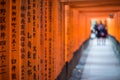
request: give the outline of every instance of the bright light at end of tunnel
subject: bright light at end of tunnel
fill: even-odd
[[[111,18],[107,18],[107,22],[110,22],[111,20]]]

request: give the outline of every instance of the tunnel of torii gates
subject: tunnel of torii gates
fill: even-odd
[[[100,20],[107,25],[107,27],[109,34],[113,36],[120,42],[120,1],[118,0],[64,0],[0,0],[0,80],[54,80],[58,77],[66,63],[69,64],[74,54],[74,52],[78,50],[85,40],[89,39],[91,31],[90,32],[91,21],[94,20],[98,21]]]

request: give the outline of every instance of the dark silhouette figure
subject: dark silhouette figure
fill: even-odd
[[[104,24],[100,21],[100,24],[98,24],[96,23],[94,27],[94,28],[96,32],[97,42],[98,46],[102,41],[102,43],[104,46],[106,42],[106,38],[108,34],[107,29],[106,29]]]

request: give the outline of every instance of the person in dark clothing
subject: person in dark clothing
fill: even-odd
[[[97,40],[97,44],[100,44],[100,37],[101,37],[99,28],[99,24],[96,22],[94,26],[94,29],[96,34]]]
[[[104,27],[101,32],[102,44],[105,45],[106,43],[106,39],[108,35],[107,29]]]
[[[97,43],[98,45],[101,44],[102,41],[102,44],[105,44],[105,39],[107,36],[107,28],[106,30],[105,25],[102,24],[102,21],[100,21],[100,24],[98,24],[96,23],[94,27],[95,31],[96,31]]]
[[[95,30],[96,37],[100,37],[98,35],[98,26],[99,26],[97,22],[96,22],[94,26],[94,30]]]
[[[102,31],[101,36],[102,38],[106,38],[108,34],[107,29],[105,27]]]
[[[96,22],[94,26],[94,30],[97,31],[98,29],[98,23]]]

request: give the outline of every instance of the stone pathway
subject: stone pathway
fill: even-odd
[[[72,75],[72,77],[68,80],[120,80],[120,65],[119,60],[116,55],[112,47],[112,42],[108,39],[107,38],[106,43],[105,45],[101,44],[98,45],[97,42],[97,40],[95,39],[92,40],[91,39],[87,49],[82,53],[82,57],[80,58],[79,63],[75,66],[77,67],[73,70]]]

